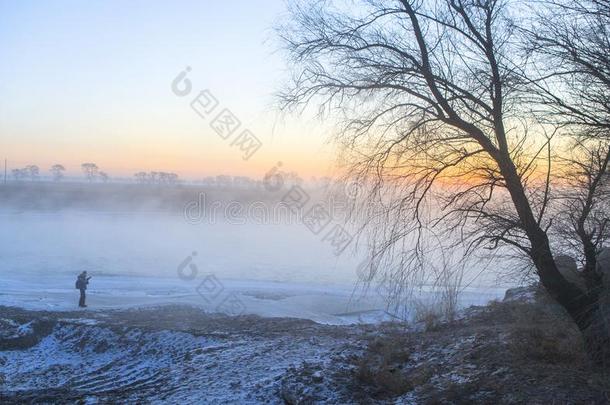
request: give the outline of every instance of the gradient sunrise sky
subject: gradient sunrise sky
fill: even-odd
[[[94,162],[112,176],[129,176],[140,170],[174,171],[187,180],[220,174],[260,176],[279,161],[305,178],[330,174],[333,166],[331,147],[327,144],[328,128],[311,118],[281,118],[273,106],[273,94],[288,75],[272,27],[285,13],[284,0],[215,2],[209,1],[26,1],[0,0],[0,120],[0,158],[8,158],[10,168],[37,163],[44,175],[52,164],[62,163],[72,175],[79,175],[81,162]],[[207,88],[263,142],[263,146],[249,161],[244,161],[240,152],[218,136],[188,105],[193,97],[178,98],[171,90],[171,82],[186,66],[190,66],[193,94]]]

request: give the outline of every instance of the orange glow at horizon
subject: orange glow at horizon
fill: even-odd
[[[207,176],[226,175],[234,175],[247,176],[255,179],[260,178],[281,161],[283,170],[296,173],[305,179],[332,175],[334,165],[332,148],[326,145],[303,142],[293,139],[287,139],[282,142],[268,142],[254,155],[248,160],[243,160],[243,153],[237,148],[217,137],[209,134],[198,138],[188,137],[181,138],[177,136],[153,137],[133,136],[120,139],[114,137],[108,142],[87,145],[85,140],[68,141],[44,139],[34,144],[20,142],[16,139],[2,143],[2,159],[7,158],[9,170],[33,164],[40,167],[41,175],[49,175],[48,169],[55,164],[62,164],[66,169],[66,174],[72,176],[81,176],[80,165],[85,162],[92,162],[97,164],[101,170],[113,177],[130,178],[138,171],[165,171],[177,173],[184,180],[196,180]]]

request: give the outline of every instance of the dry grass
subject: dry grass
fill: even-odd
[[[551,324],[539,325],[535,324],[527,325],[515,325],[511,333],[509,344],[510,351],[515,355],[526,361],[531,360],[544,363],[553,364],[568,364],[585,366],[588,361],[581,337],[572,330]]]
[[[372,388],[375,394],[382,397],[391,397],[401,395],[411,390],[413,386],[404,371],[403,366],[409,359],[411,355],[411,348],[410,335],[395,334],[389,337],[376,338],[369,344],[365,353],[357,362],[356,378],[358,382]]]
[[[444,319],[441,309],[438,306],[429,304],[415,303],[414,308],[414,319],[413,319],[416,324],[422,324],[425,331],[433,331],[438,329],[442,323]]]
[[[610,403],[610,379],[593,369],[587,357],[581,334],[562,309],[544,297],[538,297],[536,303],[519,301],[498,302],[476,309],[466,318],[451,323],[443,322],[443,316],[438,306],[419,306],[415,319],[425,326],[420,332],[383,333],[371,342],[363,356],[357,360],[355,385],[366,390],[368,397],[380,400],[396,400],[408,392],[422,403],[486,404],[491,403],[505,404],[520,403],[544,404],[549,403]]]
[[[414,300],[412,303],[413,313],[413,321],[417,324],[423,325],[425,331],[436,331],[444,324],[454,322],[457,317],[457,303],[458,293],[447,293],[447,291],[441,291],[434,300],[427,302]]]

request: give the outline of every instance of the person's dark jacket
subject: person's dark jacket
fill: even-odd
[[[86,290],[89,280],[89,278],[82,274],[78,276],[75,287],[78,289]]]

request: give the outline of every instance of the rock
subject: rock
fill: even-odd
[[[602,280],[606,288],[610,288],[610,248],[606,247],[601,250],[597,257],[597,272],[602,276]]]
[[[532,303],[536,301],[536,295],[538,288],[535,284],[531,286],[521,287],[512,288],[507,290],[503,299],[503,302],[517,301],[527,303]]]
[[[570,256],[564,255],[559,255],[554,258],[557,267],[559,271],[564,277],[567,281],[575,285],[584,292],[587,290],[585,280],[581,276],[578,270],[577,265],[575,259]]]
[[[50,335],[57,322],[42,318],[21,325],[13,323],[13,327],[8,330],[2,330],[0,334],[0,351],[7,350],[26,350],[38,344],[41,340]]]
[[[538,311],[549,315],[562,318],[567,316],[566,310],[554,300],[551,296],[540,283],[535,283],[529,286],[512,288],[507,290],[504,297],[503,302],[508,303],[525,304],[530,305]]]

